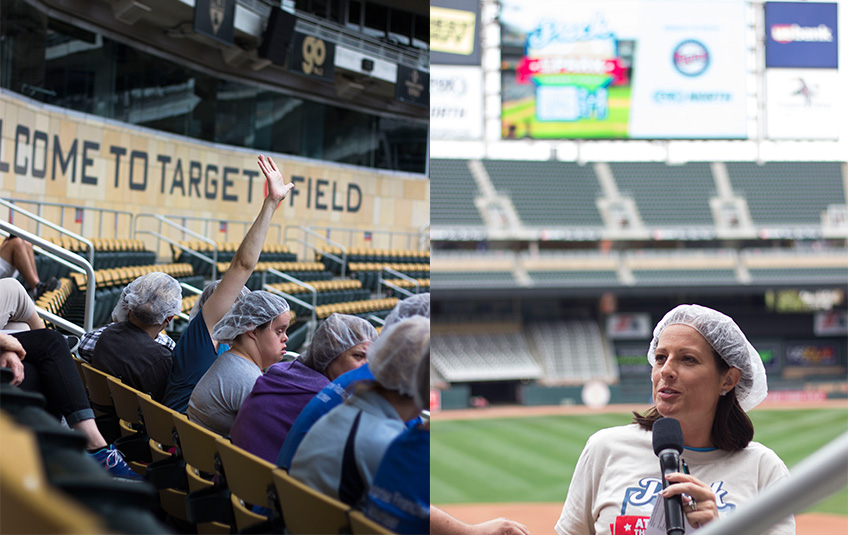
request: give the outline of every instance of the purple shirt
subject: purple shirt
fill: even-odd
[[[275,462],[281,447],[293,423],[306,404],[320,391],[329,384],[329,380],[322,374],[297,361],[273,364],[265,374],[257,380],[252,391],[241,406],[230,433],[234,444],[270,462]]]

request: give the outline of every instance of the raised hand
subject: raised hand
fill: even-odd
[[[282,174],[275,163],[272,158],[261,155],[258,158],[258,165],[265,176],[268,193],[268,198],[278,203],[287,197],[288,192],[294,188],[294,184],[290,183],[286,184]]]

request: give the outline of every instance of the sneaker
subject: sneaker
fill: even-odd
[[[50,277],[46,282],[44,281],[39,282],[34,289],[31,290],[31,295],[33,300],[37,301],[44,293],[55,290],[61,287],[61,281],[60,281],[54,277]]]
[[[145,478],[133,471],[128,464],[124,461],[122,453],[110,444],[107,448],[105,447],[94,453],[87,453],[96,461],[115,477],[120,478],[136,480],[142,480]]]

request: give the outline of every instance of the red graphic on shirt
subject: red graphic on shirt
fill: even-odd
[[[645,535],[649,523],[650,517],[648,516],[637,516],[630,515],[626,516],[618,516],[615,523],[610,525],[611,535]]]

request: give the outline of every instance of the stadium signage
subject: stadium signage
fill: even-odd
[[[747,137],[745,33],[745,4],[741,2],[709,3],[705,1],[683,3],[668,0],[634,1],[601,0],[569,4],[569,10],[562,10],[558,0],[502,0],[501,21],[502,109],[502,137],[506,139],[630,138],[635,139],[735,139]]]
[[[200,34],[225,44],[232,45],[234,40],[234,25],[236,0],[195,0],[194,19],[194,31]]]
[[[837,3],[780,2],[765,2],[766,51],[766,68],[838,68],[838,58]]]
[[[479,2],[475,0],[432,0],[430,10],[430,59],[433,64],[480,65],[479,31]]]
[[[245,201],[251,203],[256,195],[258,199],[264,198],[263,189],[265,183],[258,170],[224,166],[192,159],[185,159],[167,154],[155,154],[118,145],[103,145],[99,142],[77,138],[64,142],[57,133],[52,136],[52,148],[48,133],[18,123],[14,130],[12,150],[5,153],[12,154],[12,162],[0,161],[0,172],[5,173],[11,170],[17,175],[56,181],[57,176],[69,178],[71,183],[76,183],[78,169],[80,184],[96,186],[102,183],[109,184],[115,189],[121,189],[125,185],[129,190],[143,192],[153,189],[164,195],[239,203]],[[289,197],[289,204],[293,206],[298,195],[304,200],[307,208],[316,210],[358,212],[362,202],[362,189],[355,183],[342,184],[326,179],[294,175],[289,178],[297,185]],[[95,161],[104,155],[113,164],[114,174],[111,180],[97,170],[103,168]],[[246,188],[236,187],[236,180],[239,176],[247,180]],[[0,142],[0,153],[4,152],[3,138]],[[341,202],[341,194],[346,192],[346,202]],[[3,120],[0,118],[0,132],[3,132]],[[154,174],[153,167],[157,167],[158,173]]]
[[[429,96],[430,80],[429,73],[401,65],[397,65],[396,98],[400,101],[423,107],[429,107],[430,101]]]
[[[317,37],[296,32],[294,39],[291,66],[291,70],[300,74],[332,83],[334,79],[334,68],[335,44]]]

